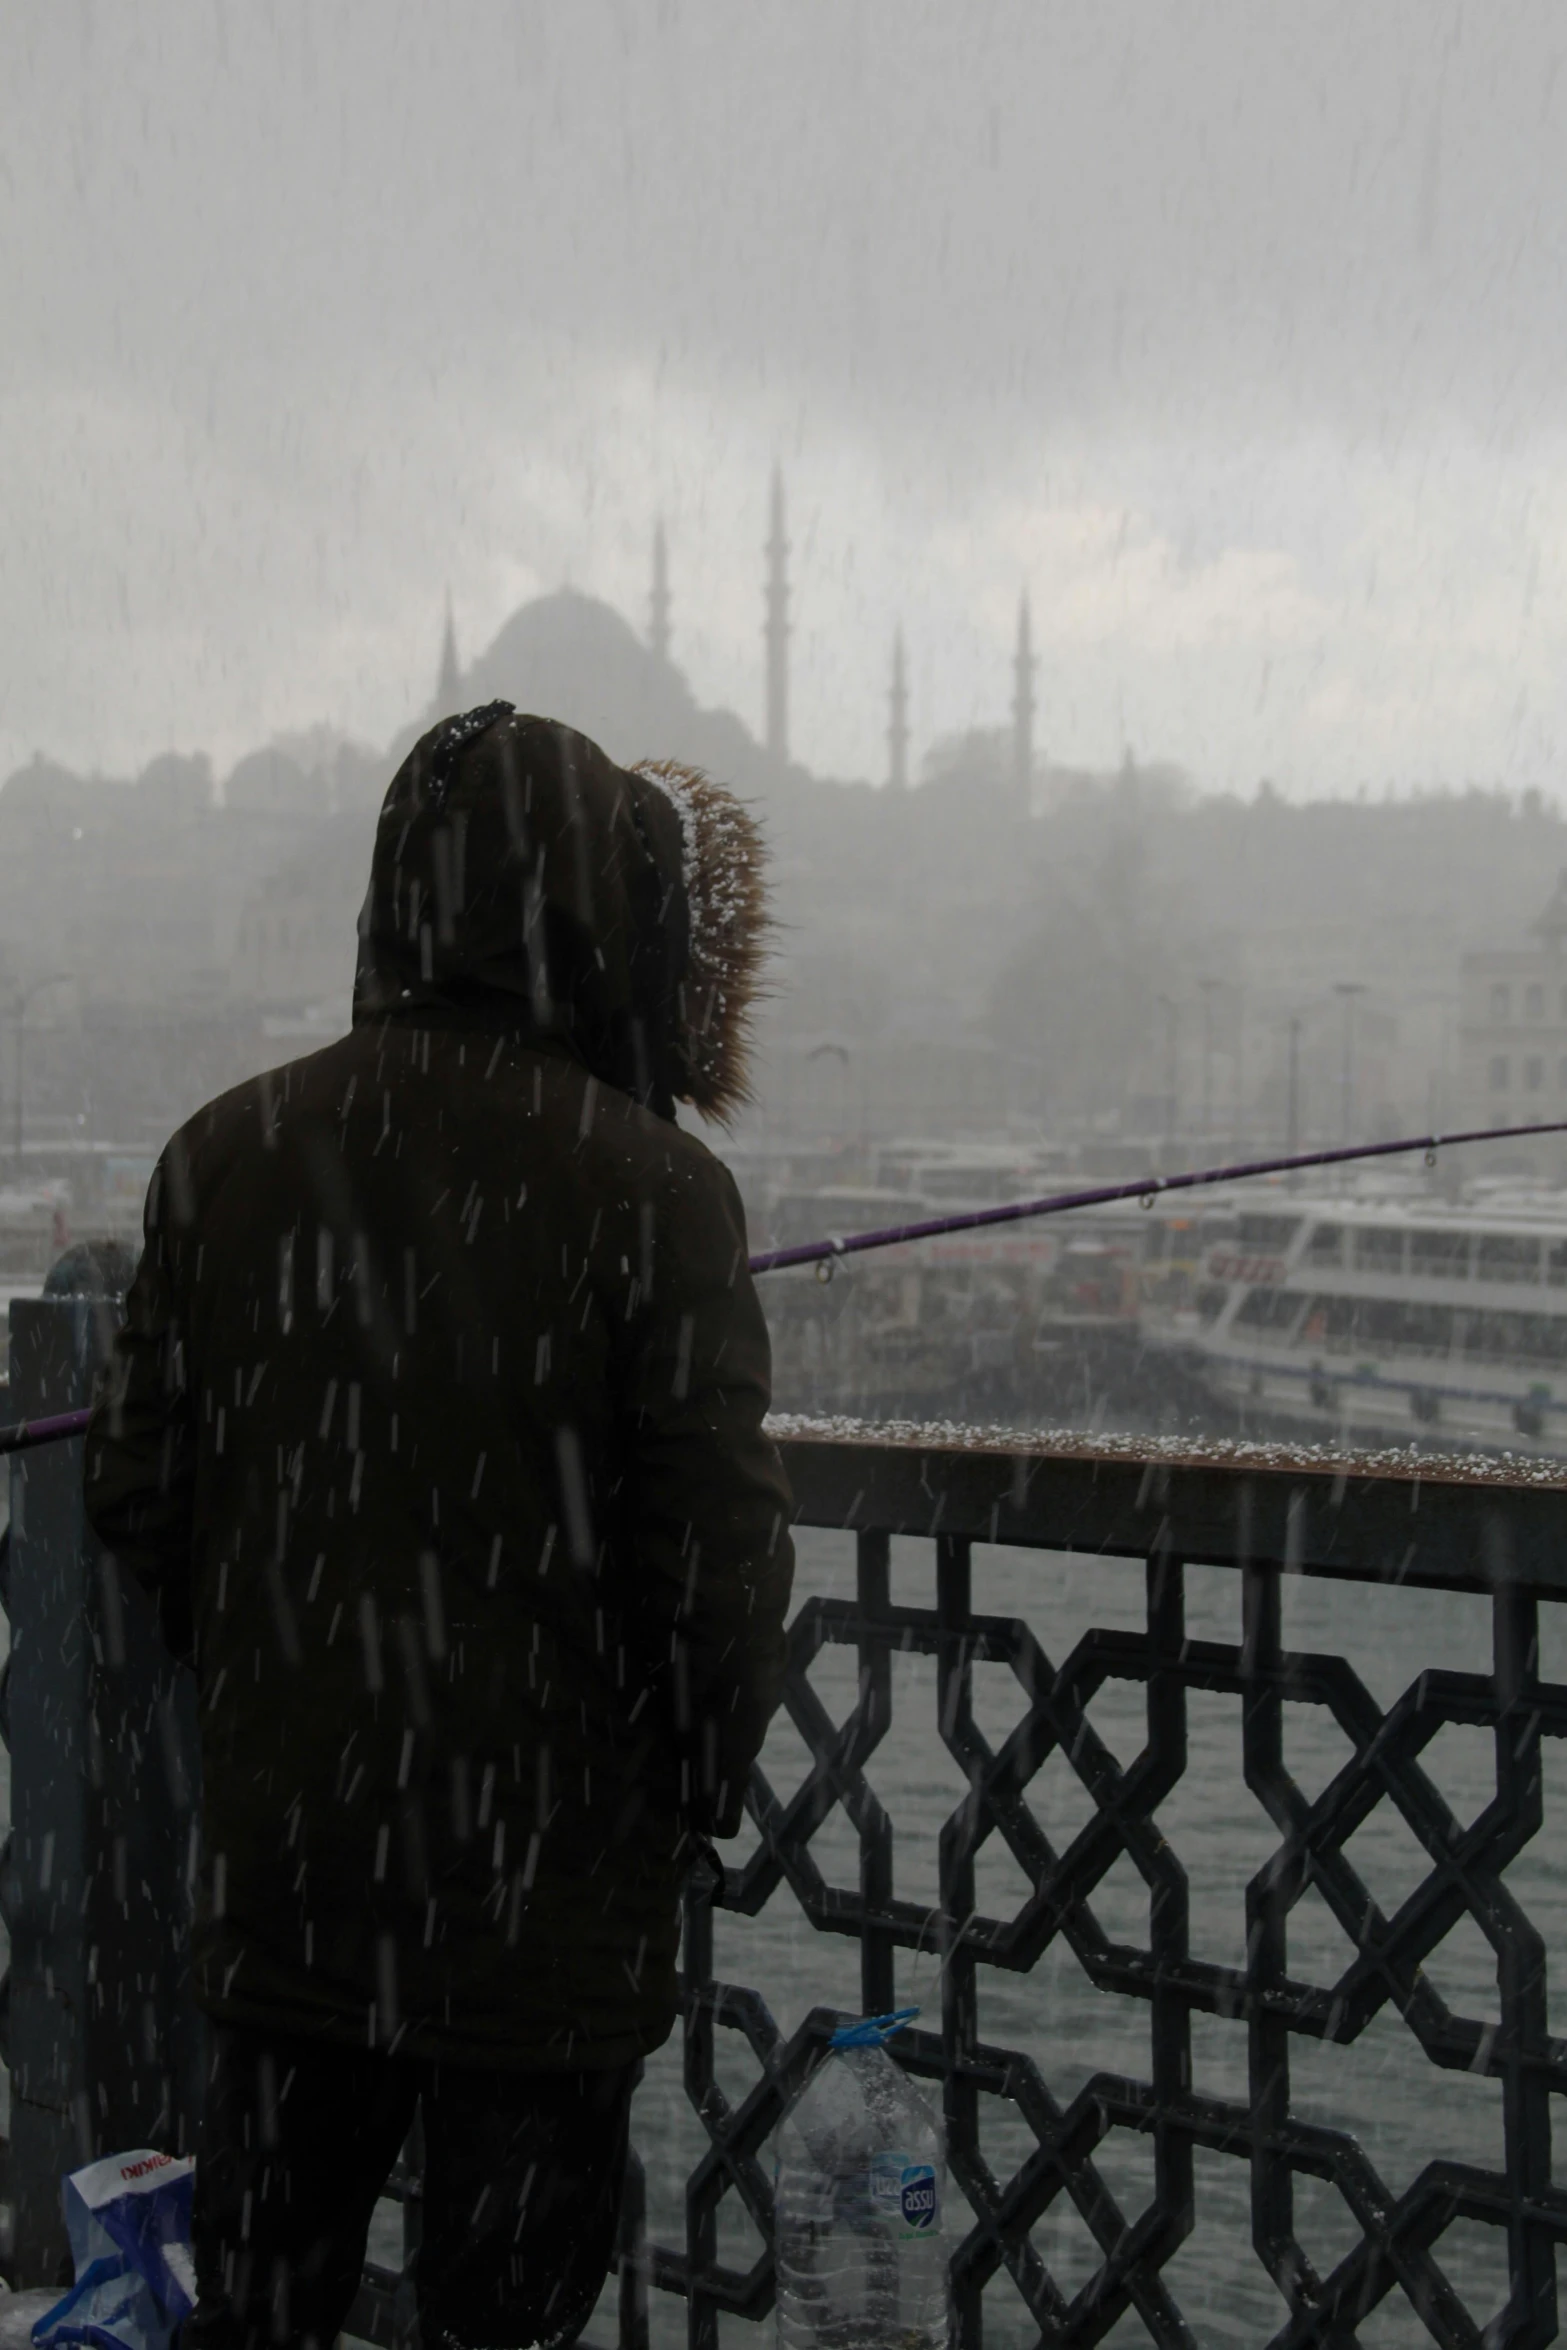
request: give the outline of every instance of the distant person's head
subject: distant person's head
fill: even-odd
[[[115,1300],[125,1296],[136,1271],[136,1255],[127,1245],[111,1238],[71,1243],[51,1266],[43,1286],[43,1295],[52,1299]]]
[[[766,944],[763,840],[755,820],[731,793],[698,771],[661,761],[620,769],[585,735],[498,702],[441,723],[420,740],[393,780],[382,808],[361,925],[353,1016],[512,1029],[563,1045],[595,1075],[669,1117],[681,1099],[708,1117],[726,1121],[748,1097],[747,1045]]]

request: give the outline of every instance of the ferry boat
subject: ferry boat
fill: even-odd
[[[1149,1345],[1179,1354],[1211,1397],[1251,1423],[1302,1429],[1348,1443],[1420,1442],[1552,1456],[1567,1452],[1567,1195],[1497,1194],[1459,1206],[1424,1196],[1274,1195],[1263,1205],[1216,1198],[1203,1209],[1155,1219],[1145,1252],[1143,1326]]]

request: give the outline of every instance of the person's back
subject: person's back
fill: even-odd
[[[613,2160],[635,2063],[672,2025],[678,1884],[696,1838],[738,1827],[746,1775],[777,1693],[790,1566],[785,1485],[762,1426],[769,1366],[733,1183],[671,1116],[676,1093],[722,1108],[736,1087],[737,1020],[756,955],[756,843],[733,805],[700,784],[624,774],[575,734],[495,708],[426,737],[394,783],[381,821],[350,1036],[213,1104],[176,1136],[159,1167],[117,1375],[88,1440],[88,1501],[102,1536],[158,1595],[170,1644],[196,1661],[201,1694],[205,1866],[193,1957],[201,2001],[276,2089],[297,2042],[321,2049],[318,2105],[386,2104],[352,2201],[373,2199],[413,2095],[458,2097],[469,2132],[490,2083],[511,2145],[571,2172],[560,2142],[517,2132],[569,2084],[587,2083]],[[325,2246],[280,2237],[288,2318],[208,2269],[192,2339],[288,2338],[340,2324],[358,2220]],[[422,2280],[433,2332],[497,2342],[559,2335],[608,2247],[595,2241],[545,2308],[547,2245],[534,2227],[533,2273],[459,2289]],[[208,2135],[244,2138],[251,2108],[232,2084]],[[212,2145],[206,2222],[223,2239],[220,2143]],[[312,2158],[285,2128],[296,2195]]]

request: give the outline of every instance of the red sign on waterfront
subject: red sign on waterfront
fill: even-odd
[[[1208,1262],[1208,1277],[1216,1281],[1237,1281],[1252,1285],[1281,1285],[1285,1279],[1286,1267],[1283,1259],[1274,1255],[1244,1254],[1226,1247],[1211,1251]]]

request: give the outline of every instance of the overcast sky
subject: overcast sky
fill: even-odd
[[[670,535],[676,653],[700,694],[760,723],[760,558],[771,462],[785,466],[793,545],[795,750],[825,771],[881,776],[892,627],[907,634],[917,751],[943,730],[1006,717],[1017,593],[1033,595],[1043,749],[1064,761],[1173,756],[1209,783],[1310,791],[1473,778],[1558,789],[1567,778],[1567,20],[1555,0],[1182,0],[557,0],[13,1],[0,15],[0,772],[35,749],[120,772],[168,744],[229,758],[272,733],[324,720],[381,743],[428,698],[448,585],[463,650],[476,651],[520,599],[569,579],[646,625],[649,535],[660,511]]]

